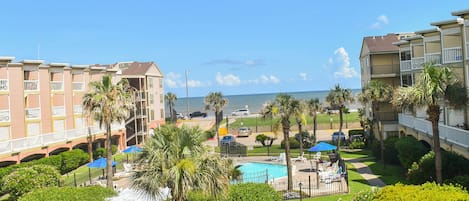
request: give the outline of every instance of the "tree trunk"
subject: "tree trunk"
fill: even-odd
[[[314,137],[313,144],[315,144],[317,140],[316,141],[317,135],[316,137],[317,125],[317,114],[315,114],[313,118],[313,135]]]
[[[434,147],[433,145],[433,147],[435,155],[435,163],[436,177],[436,181],[438,184],[442,184],[442,179],[443,181],[442,174],[442,159],[440,145],[439,130],[438,125],[440,113],[440,106],[438,105],[429,105],[427,111],[427,113],[432,124],[433,140]]]
[[[299,149],[300,147],[300,155],[302,155],[303,151],[303,143],[302,128],[302,123],[300,123],[302,122],[298,123],[299,135],[300,133],[299,137],[300,141],[299,147],[300,145]]]
[[[291,160],[290,153],[289,130],[290,132],[290,123],[288,119],[284,120],[282,120],[282,124],[284,136],[285,146],[285,151],[287,168],[288,180],[287,191],[289,192],[293,191],[292,172]]]
[[[344,107],[343,106],[339,108],[339,134],[338,139],[337,150],[340,150],[341,141],[341,137],[343,124],[343,109]]]
[[[88,147],[89,161],[90,163],[93,162],[93,156],[92,143],[93,141],[91,132],[91,128],[89,126],[88,129]]]
[[[384,152],[385,148],[384,143],[384,138],[383,134],[380,129],[380,124],[379,107],[378,103],[374,103],[375,107],[375,115],[377,123],[377,129],[379,137],[380,143],[380,151],[381,161],[383,165],[384,168],[385,166],[385,159]]]
[[[217,138],[217,142],[218,146],[220,146],[220,142],[219,129],[219,124],[217,116],[218,118],[218,113],[219,113],[216,109],[215,114],[215,126]]]
[[[107,164],[106,168],[107,174],[106,173],[107,178],[107,182],[106,183],[108,188],[114,189],[113,188],[113,181],[112,179],[113,175],[112,166],[112,162],[113,158],[112,158],[111,139],[111,123],[107,123],[106,126],[107,133],[106,134],[106,153],[107,151],[106,158],[106,164]]]

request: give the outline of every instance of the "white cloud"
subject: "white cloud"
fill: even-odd
[[[338,71],[334,73],[334,77],[351,78],[357,76],[357,73],[354,68],[350,66],[350,58],[345,48],[341,47],[334,51],[334,55],[338,64],[340,64]]]
[[[216,76],[216,80],[218,84],[226,86],[239,86],[241,82],[240,78],[237,76],[232,74],[224,75],[222,75],[219,71]]]
[[[275,84],[280,82],[280,80],[275,76],[271,75],[269,76],[265,75],[261,75],[260,80],[260,82],[265,84],[269,83],[273,83]]]
[[[186,85],[185,80],[181,80],[182,76],[183,75],[172,72],[169,72],[165,77],[165,83],[167,87],[172,88],[182,88],[186,87]],[[197,87],[201,87],[210,86],[210,83],[208,82],[204,82],[197,80],[188,80],[187,83],[188,87],[194,88]]]
[[[379,16],[378,16],[375,22],[372,23],[370,27],[372,29],[380,29],[384,27],[382,26],[389,24],[389,20],[387,16],[383,14]]]
[[[300,71],[299,76],[300,76],[302,80],[307,80],[308,78],[307,73],[301,72]]]

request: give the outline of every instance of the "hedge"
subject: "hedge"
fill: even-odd
[[[399,140],[395,142],[395,147],[398,153],[397,155],[400,162],[402,166],[406,168],[410,168],[413,162],[417,162],[424,155],[430,151],[416,139],[415,138],[410,136],[406,136],[406,137],[399,138]]]
[[[444,201],[465,200],[469,200],[469,195],[467,191],[462,189],[461,187],[457,187],[452,185],[438,185],[435,183],[426,183],[422,185],[404,185],[399,183],[399,184],[384,187],[384,188],[377,192],[373,199],[375,201],[386,201],[390,200],[411,201],[419,200],[432,201]]]
[[[281,195],[277,192],[270,186],[267,184],[247,183],[243,183],[245,184],[240,184],[232,185],[229,192],[228,199],[230,201],[280,201],[282,200]]]
[[[296,149],[300,147],[299,141],[294,138],[296,137],[289,137],[290,149]],[[285,147],[285,142],[283,139],[281,142],[281,148],[284,149]]]
[[[66,186],[68,187],[54,187],[39,189],[29,193],[19,199],[19,201],[46,201],[44,200],[51,201],[55,200],[66,201],[103,201],[107,198],[117,194],[111,189],[98,186],[92,186],[76,188],[77,187],[72,187]]]
[[[385,149],[384,151],[385,163],[392,164],[400,164],[400,162],[397,155],[398,155],[397,149],[395,147],[395,143],[400,139],[397,137],[388,137],[384,142]],[[377,141],[373,141],[372,148],[372,152],[376,159],[379,160],[381,159],[380,149],[380,142],[376,140]]]

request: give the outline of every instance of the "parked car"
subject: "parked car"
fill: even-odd
[[[183,119],[183,120],[188,118],[183,114],[181,113],[177,113],[176,116],[177,119]]]
[[[232,112],[232,116],[241,116],[246,115],[244,116],[250,115],[250,113],[249,109],[239,109],[237,110]]]
[[[252,130],[248,127],[240,127],[238,130],[238,137],[248,137],[252,134]]]
[[[203,118],[207,117],[207,113],[202,112],[198,111],[197,111],[190,113],[190,118],[199,117],[205,117]]]
[[[222,146],[223,145],[231,145],[235,144],[235,137],[231,135],[227,135],[223,137],[220,142]]]
[[[334,132],[332,135],[332,140],[333,142],[337,142],[339,138],[339,132]],[[341,142],[345,142],[345,138],[346,138],[344,133],[342,131],[340,134],[340,140]]]

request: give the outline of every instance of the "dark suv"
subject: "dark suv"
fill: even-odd
[[[205,117],[203,118],[207,117],[207,113],[202,112],[198,111],[194,111],[196,112],[190,113],[190,118],[199,117]]]

